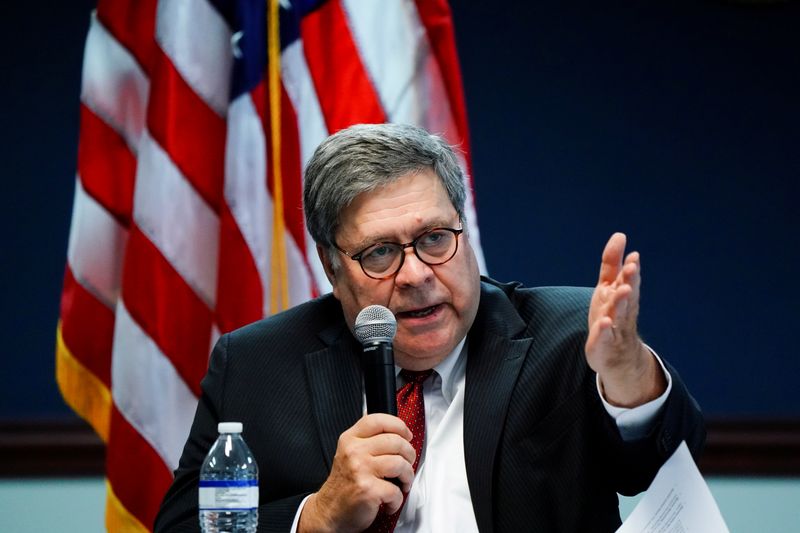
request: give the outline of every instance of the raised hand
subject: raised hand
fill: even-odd
[[[637,332],[641,278],[641,269],[639,252],[632,252],[625,256],[626,235],[616,232],[609,240],[603,252],[598,282],[591,303],[589,313],[589,332],[585,348],[588,365],[599,375],[606,400],[615,405],[626,407],[635,407],[658,397],[667,388],[663,373],[654,357],[641,341]]]
[[[340,436],[330,475],[319,491],[311,496],[303,509],[298,526],[298,532],[334,532],[363,531],[374,521],[381,503],[390,515],[399,509],[403,501],[403,492],[409,492],[414,475],[412,467],[416,453],[410,442],[412,434],[403,421],[396,417],[385,414],[371,414],[363,417]],[[402,490],[390,481],[393,477],[399,479],[402,485]]]

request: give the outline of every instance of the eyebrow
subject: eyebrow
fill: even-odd
[[[373,245],[381,243],[391,243],[402,244],[401,240],[394,237],[387,236],[385,235],[373,236],[364,239],[355,244],[353,253],[357,253]],[[412,240],[432,229],[437,228],[446,228],[451,226],[443,219],[438,219],[430,223],[425,226],[417,232],[415,234]]]

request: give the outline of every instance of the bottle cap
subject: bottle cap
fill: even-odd
[[[242,422],[220,422],[218,425],[218,433],[231,433],[238,434],[242,432],[243,426]]]

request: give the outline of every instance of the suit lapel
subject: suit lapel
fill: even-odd
[[[362,380],[356,342],[346,331],[340,333],[338,341],[319,351],[306,354],[306,368],[315,418],[321,441],[323,454],[328,468],[330,470],[340,434],[350,427],[362,416],[363,402]],[[323,340],[329,341],[335,333],[328,331],[321,333]]]
[[[494,461],[512,391],[518,375],[532,342],[531,338],[512,338],[524,330],[525,325],[508,299],[500,290],[483,283],[479,311],[469,335],[464,414],[464,435],[465,461],[471,497],[478,527],[481,532],[491,532],[493,528],[493,481]]]

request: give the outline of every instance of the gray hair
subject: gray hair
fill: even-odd
[[[441,137],[430,134],[422,128],[400,124],[359,124],[340,131],[329,137],[319,145],[306,168],[304,180],[304,209],[308,230],[317,244],[329,251],[334,245],[334,238],[340,224],[340,213],[360,194],[374,190],[408,174],[430,168],[440,179],[462,223],[466,222],[464,208],[466,197],[466,188],[463,174],[453,149]]]

